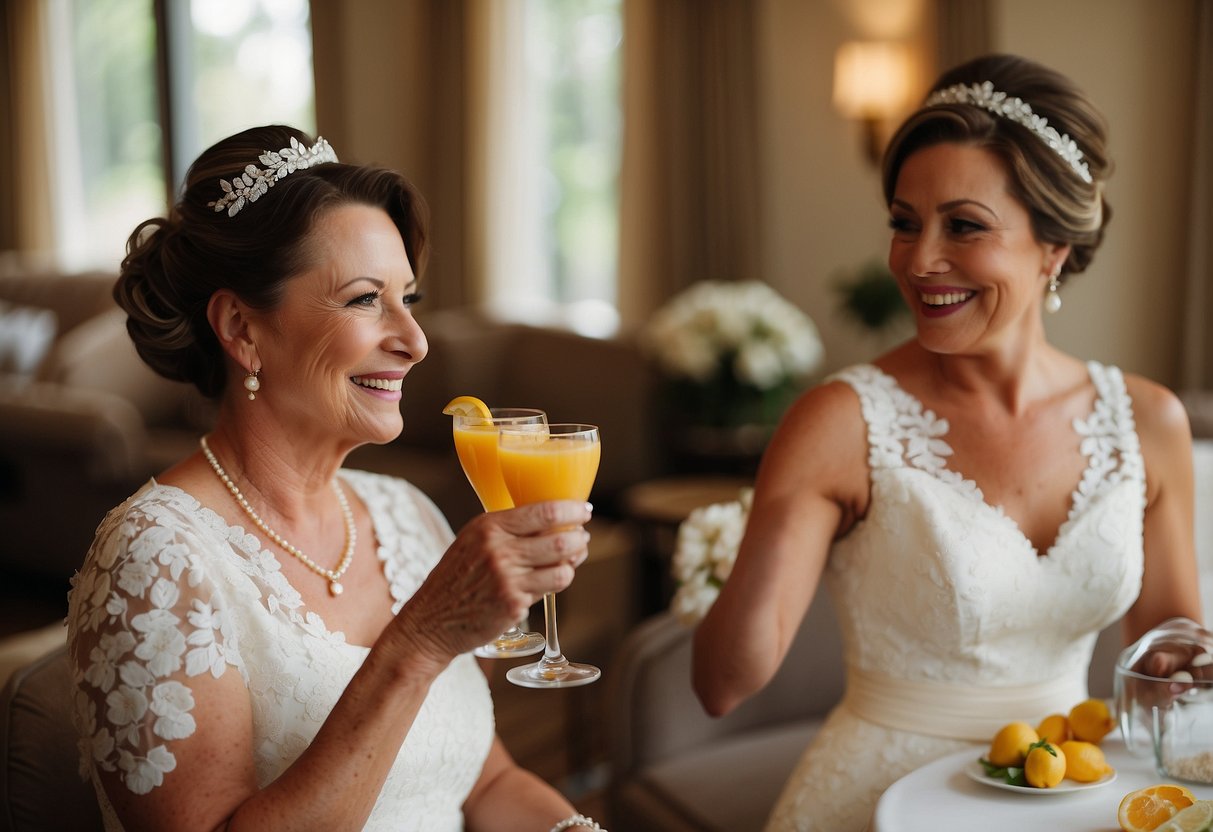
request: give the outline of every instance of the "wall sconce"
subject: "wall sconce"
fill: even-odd
[[[864,131],[865,154],[874,164],[878,164],[883,150],[882,128],[903,107],[909,93],[913,73],[910,51],[905,45],[888,41],[851,41],[841,45],[836,53],[834,70],[833,103],[842,115],[862,121]]]

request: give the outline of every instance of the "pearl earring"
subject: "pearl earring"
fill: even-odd
[[[259,378],[259,370],[255,370],[249,372],[244,379],[243,385],[248,392],[248,399],[251,401],[256,399],[256,392],[260,390],[261,386]]]
[[[1062,305],[1062,300],[1059,294],[1059,283],[1058,279],[1060,268],[1050,276],[1046,296],[1044,303],[1045,310],[1050,314],[1054,314],[1059,311]]]

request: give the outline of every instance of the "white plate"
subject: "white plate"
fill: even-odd
[[[1068,778],[1063,779],[1057,786],[1047,789],[1009,784],[1002,780],[988,776],[980,762],[975,759],[970,759],[963,768],[964,773],[972,779],[985,785],[1014,792],[1039,796],[1044,795],[1064,793],[1100,788],[1109,784],[1116,779],[1117,773],[1113,771],[1097,781],[1086,783],[1081,783]]]

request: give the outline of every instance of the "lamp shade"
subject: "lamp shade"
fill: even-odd
[[[836,53],[833,92],[834,105],[845,117],[861,119],[883,119],[894,115],[905,102],[911,83],[911,58],[907,47],[901,44],[885,41],[853,41],[842,44]]]

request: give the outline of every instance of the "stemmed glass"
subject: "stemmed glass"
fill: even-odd
[[[515,505],[562,499],[587,500],[599,467],[601,451],[599,430],[596,426],[584,424],[548,424],[546,431],[506,426],[500,429],[498,458],[503,478]],[[526,687],[545,688],[571,687],[591,683],[601,676],[601,670],[593,665],[569,662],[562,653],[558,639],[555,593],[544,595],[546,649],[537,663],[512,667],[506,677],[515,684]]]
[[[498,432],[504,425],[526,430],[542,430],[546,422],[546,414],[541,410],[526,408],[490,408],[491,418],[486,420],[483,416],[461,413],[453,413],[453,435],[456,451],[462,467],[485,511],[495,511],[513,508],[514,503],[502,479],[502,473],[498,463]],[[533,655],[544,648],[544,637],[538,633],[524,631],[515,623],[492,641],[473,650],[474,655],[486,658],[507,658]]]

